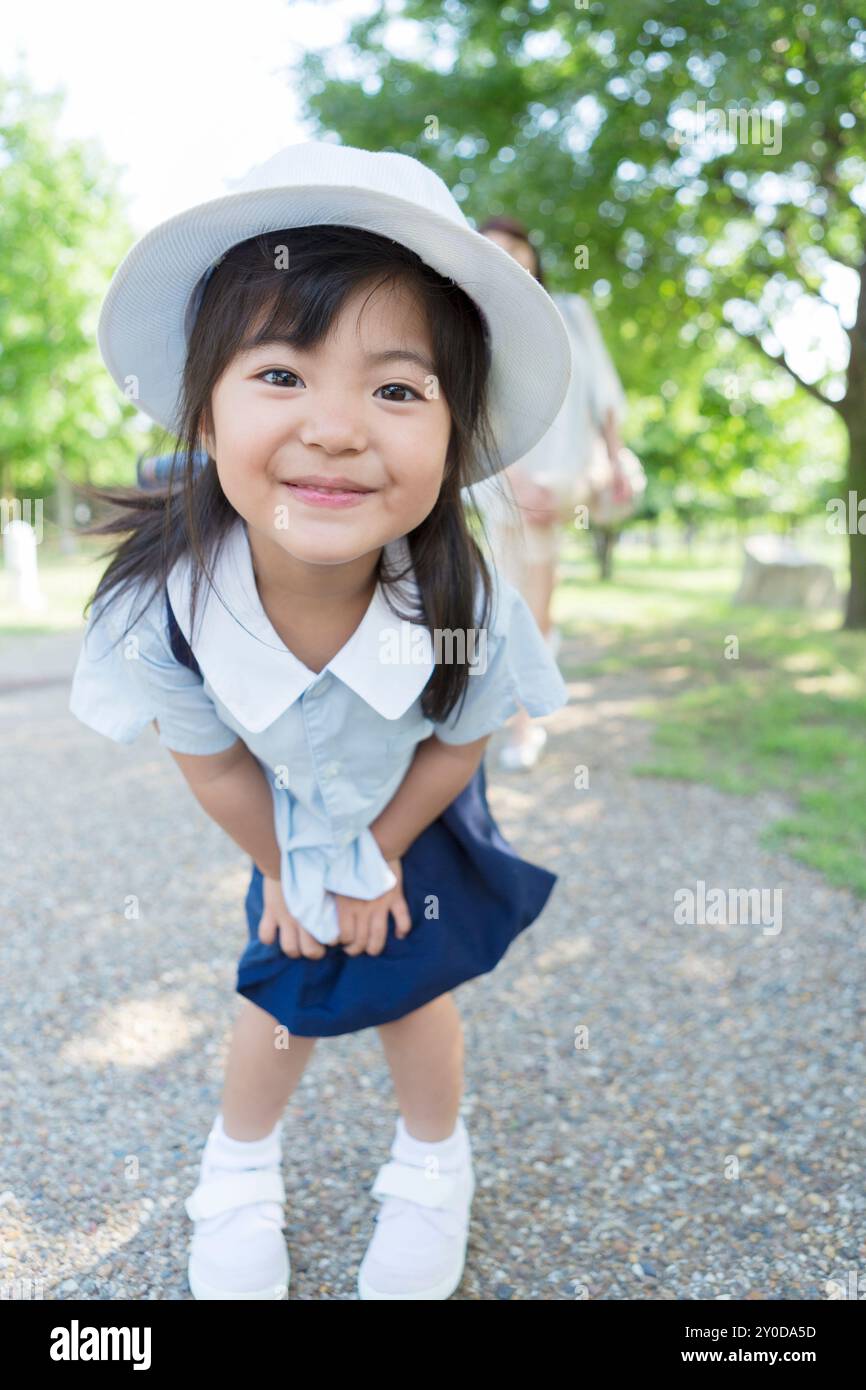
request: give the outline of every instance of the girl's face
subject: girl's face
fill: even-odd
[[[346,564],[413,530],[432,511],[440,492],[451,425],[448,403],[438,394],[429,331],[413,293],[401,284],[371,289],[363,285],[345,302],[329,336],[314,349],[301,350],[279,342],[264,344],[237,354],[215,386],[210,403],[216,436],[204,435],[226,497],[249,526],[304,564]],[[292,483],[309,478],[343,481],[368,490],[352,505],[324,505],[307,497]]]

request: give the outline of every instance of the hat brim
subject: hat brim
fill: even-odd
[[[187,347],[188,311],[197,286],[208,268],[233,246],[256,235],[287,228],[321,224],[357,226],[389,237],[415,251],[423,261],[461,287],[480,309],[487,325],[491,350],[490,421],[500,460],[479,450],[470,484],[478,482],[527,454],[550,428],[564,401],[571,375],[571,345],[563,320],[553,300],[528,271],[492,240],[412,201],[378,191],[316,184],[261,189],[226,195],[181,212],[149,231],[135,243],[115,272],[99,313],[97,343],[109,373],[124,392],[135,382],[135,406],[175,436],[179,427],[180,388]]]

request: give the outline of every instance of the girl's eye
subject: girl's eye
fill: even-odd
[[[387,391],[396,390],[410,393],[412,398],[419,400],[421,399],[420,394],[412,388],[400,383],[391,383],[378,390]],[[404,402],[395,399],[395,403],[402,403]],[[394,400],[394,397],[388,397],[389,400]]]
[[[292,377],[296,382],[301,380],[296,374],[286,369],[269,369],[257,375],[257,379],[263,380],[269,376],[275,376]],[[276,384],[269,382],[265,384]]]
[[[269,377],[291,378],[295,382],[300,383],[301,379],[293,372],[288,369],[268,369],[256,375],[256,379],[263,380],[269,385],[278,383],[265,380]],[[378,390],[385,391],[400,391],[408,393],[411,399],[420,400],[421,396],[415,389],[400,383],[390,383]],[[390,396],[386,398],[397,403],[405,403],[406,397],[401,399]],[[283,382],[279,384],[291,384]]]

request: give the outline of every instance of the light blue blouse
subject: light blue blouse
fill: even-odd
[[[319,674],[309,669],[287,649],[267,617],[258,595],[245,521],[239,519],[224,541],[214,567],[215,592],[204,579],[199,590],[195,637],[189,629],[189,558],[177,562],[168,579],[168,590],[174,615],[200,666],[201,678],[177,660],[171,648],[163,592],[153,595],[125,637],[112,646],[142,603],[141,593],[128,591],[104,609],[92,607],[72,683],[69,709],[82,723],[116,741],[131,742],[155,718],[161,744],[180,753],[213,754],[242,739],[260,763],[272,792],[284,898],[290,911],[319,942],[331,945],[339,936],[334,892],[369,900],[384,893],[397,882],[369,828],[403,782],[418,743],[434,733],[446,744],[467,744],[499,729],[521,705],[536,718],[566,705],[568,689],[528,607],[519,592],[491,567],[495,599],[488,629],[476,628],[462,647],[454,630],[432,636],[425,626],[399,619],[388,605],[380,583],[359,627]],[[442,723],[423,715],[420,697],[438,661],[466,660],[471,668],[465,698]],[[398,608],[417,612],[417,585],[412,571],[394,593]],[[403,537],[385,547],[387,559],[402,568],[411,556]]]

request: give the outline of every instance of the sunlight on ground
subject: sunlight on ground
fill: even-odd
[[[187,995],[182,991],[163,990],[152,999],[128,999],[105,1010],[96,1019],[90,1032],[70,1037],[60,1051],[60,1059],[64,1064],[85,1069],[114,1067],[125,1070],[145,1070],[160,1065],[197,1042],[205,1030],[201,1026],[190,1027],[191,1014]]]

